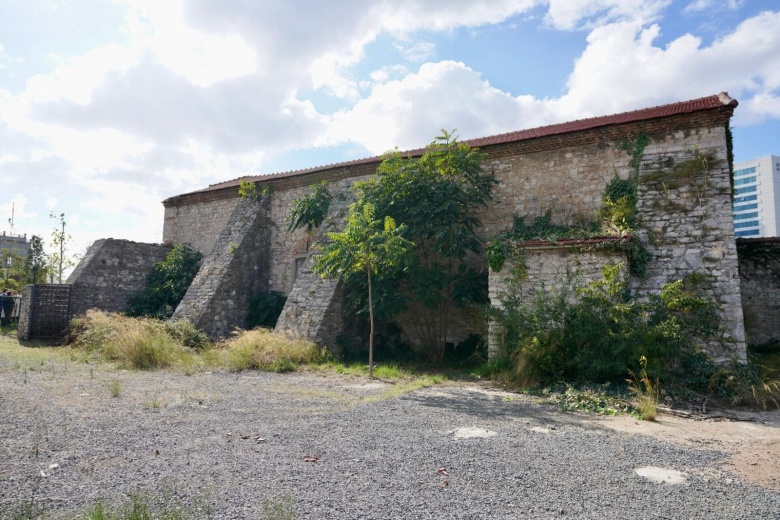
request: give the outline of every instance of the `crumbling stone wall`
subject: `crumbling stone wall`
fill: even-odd
[[[211,253],[205,257],[199,271],[173,315],[172,319],[187,319],[193,322],[197,328],[216,338],[226,336],[237,327],[244,327],[249,299],[254,295],[268,290],[270,223],[268,215],[268,197],[240,200],[225,226],[218,235]]]
[[[306,229],[299,229],[291,233],[287,231],[288,223],[286,219],[295,201],[314,190],[314,185],[292,187],[284,190],[271,191],[269,211],[271,231],[270,238],[270,256],[273,260],[270,265],[269,280],[270,290],[280,291],[287,294],[291,293],[293,282],[292,278],[294,259],[299,258],[308,258],[316,237],[307,237]],[[362,175],[355,177],[333,181],[328,184],[328,189],[333,197],[329,218],[333,219],[338,211],[344,211],[353,198],[349,190],[356,182],[368,179],[369,176]],[[326,228],[331,231],[336,230],[333,226]]]
[[[698,286],[720,306],[720,331],[716,338],[706,346],[716,363],[732,360],[747,361],[736,247],[731,210],[731,189],[726,147],[725,124],[719,124],[683,132],[669,133],[661,137],[654,136],[644,151],[640,171],[637,210],[638,230],[637,235],[652,256],[645,279],[634,281],[633,287],[639,295],[659,292],[664,284],[693,276],[700,282]],[[691,161],[699,161],[701,168],[696,169]]]
[[[164,245],[140,243],[125,240],[109,239],[102,239],[94,242],[65,283],[72,285],[71,296],[71,316],[77,316],[92,308],[99,309],[108,312],[125,312],[128,308],[128,299],[144,289],[148,277],[156,263],[165,259],[171,248]]]
[[[780,238],[758,238],[756,239],[738,239],[737,244],[742,296],[742,305],[746,335],[748,343],[757,345],[773,341],[780,341]]]
[[[530,304],[539,292],[557,292],[570,289],[569,296],[572,302],[575,296],[574,286],[583,286],[602,279],[603,267],[607,264],[615,265],[626,262],[626,254],[622,249],[608,248],[591,249],[574,246],[560,246],[552,245],[541,247],[530,247],[525,249],[522,261],[525,277],[519,282],[512,272],[516,266],[511,260],[507,260],[500,272],[489,271],[489,294],[491,306],[502,310],[507,295],[511,294],[521,301]],[[503,348],[503,331],[497,323],[489,323],[488,354],[491,359],[500,354]]]

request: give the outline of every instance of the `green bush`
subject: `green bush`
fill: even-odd
[[[640,372],[639,359],[644,355],[648,361],[647,372],[651,378],[662,377],[675,373],[686,359],[696,354],[695,338],[706,339],[717,328],[716,307],[712,302],[685,289],[682,281],[666,285],[660,295],[648,297],[646,301],[639,301],[631,297],[627,279],[622,264],[617,266],[608,265],[604,267],[602,280],[578,289],[576,302],[565,292],[546,291],[539,293],[528,306],[507,298],[502,311],[494,311],[496,318],[506,331],[506,349],[513,362],[517,381],[525,386],[558,381],[623,381],[630,371]]]
[[[170,318],[191,284],[199,269],[202,254],[186,244],[176,244],[163,261],[157,263],[147,280],[146,287],[139,293],[128,300],[129,316],[143,316],[161,319]]]
[[[251,298],[249,302],[246,320],[246,327],[250,329],[258,327],[274,328],[283,309],[287,298],[284,293],[277,291],[270,291],[270,292],[258,294]]]
[[[163,325],[164,330],[173,338],[185,346],[197,350],[202,350],[211,346],[211,342],[208,336],[204,333],[198,330],[191,321],[184,319],[166,320]]]

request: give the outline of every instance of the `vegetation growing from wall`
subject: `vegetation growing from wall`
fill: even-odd
[[[629,165],[632,171],[626,180],[615,175],[605,188],[600,209],[594,217],[583,215],[568,224],[555,224],[553,212],[549,210],[543,215],[535,217],[531,224],[526,223],[526,217],[515,216],[512,228],[491,240],[486,247],[487,265],[495,272],[500,271],[506,260],[510,259],[515,266],[523,261],[523,242],[537,240],[554,243],[564,239],[584,239],[607,236],[629,236],[630,240],[603,243],[583,247],[590,248],[612,247],[626,250],[630,274],[641,278],[645,276],[650,257],[649,253],[634,234],[637,227],[636,211],[638,179],[645,148],[650,140],[646,135],[640,134],[633,138],[622,143],[618,146],[630,155]],[[522,269],[521,265],[512,269]]]
[[[186,244],[176,244],[163,261],[156,263],[147,280],[146,287],[128,301],[130,316],[144,316],[162,319],[170,318],[191,284],[199,269],[202,254]]]
[[[717,328],[716,305],[679,281],[665,285],[660,295],[648,297],[647,301],[639,301],[631,297],[624,265],[605,265],[602,280],[574,290],[578,298],[572,303],[571,293],[543,291],[538,293],[529,306],[505,297],[502,310],[493,309],[493,316],[506,332],[505,353],[512,360],[517,381],[525,385],[563,380],[570,381],[622,381],[630,371],[638,373],[645,368],[638,364],[643,355],[647,360],[647,374],[652,378],[673,374],[696,350],[691,338],[709,338]]]
[[[332,200],[332,196],[327,186],[327,182],[324,181],[316,186],[313,192],[302,197],[294,201],[292,208],[286,219],[288,223],[288,233],[304,227],[309,234],[321,225],[327,215]]]

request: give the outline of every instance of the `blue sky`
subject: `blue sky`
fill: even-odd
[[[4,0],[0,4],[0,218],[0,230],[8,231],[12,204],[15,212],[15,233],[39,234],[48,241],[55,223],[48,214],[65,212],[75,251],[83,251],[92,240],[110,237],[157,243],[162,236],[164,198],[244,175],[279,172],[377,155],[393,147],[414,148],[429,143],[441,128],[456,129],[462,138],[477,137],[728,92],[741,103],[733,120],[736,160],[780,152],[780,10],[777,0],[448,0],[341,0],[337,2],[273,0]]]

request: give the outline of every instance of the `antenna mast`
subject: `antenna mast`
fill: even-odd
[[[12,203],[12,214],[10,219],[8,219],[8,220],[10,224],[10,235],[14,237],[14,219],[15,207],[15,203]]]

